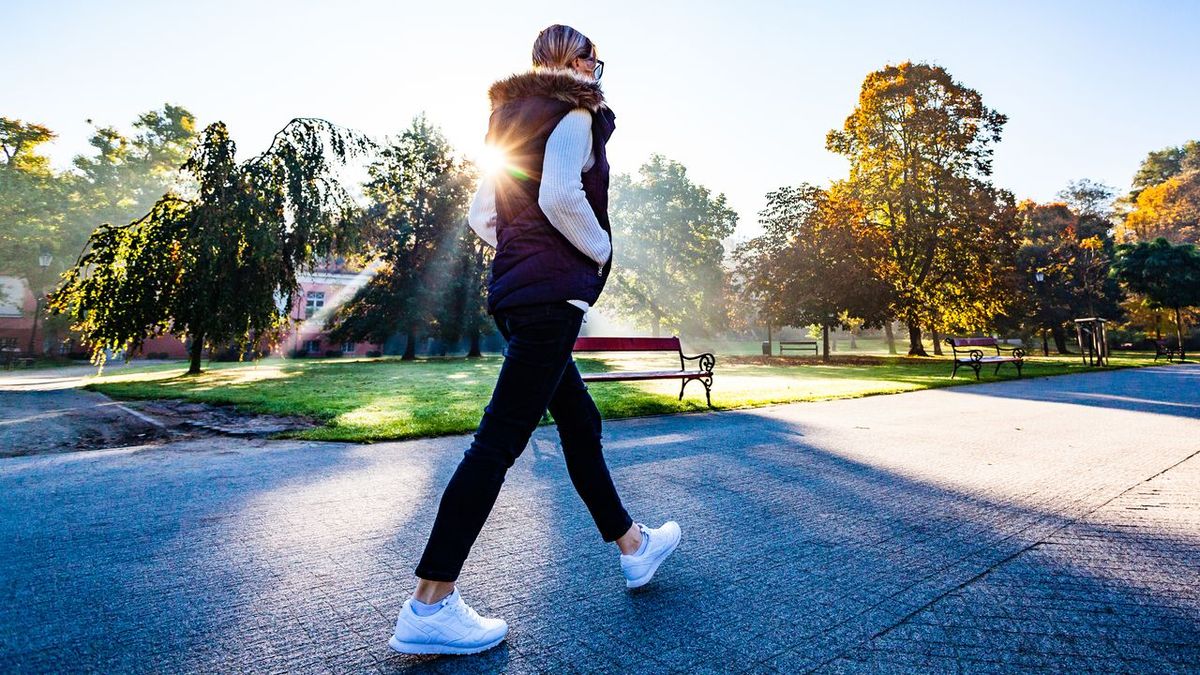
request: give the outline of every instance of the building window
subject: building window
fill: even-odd
[[[357,343],[353,342],[346,342],[342,344],[342,353],[347,354],[354,353],[357,349]]]
[[[323,308],[325,300],[325,293],[322,291],[308,291],[306,294],[305,319],[310,318]]]
[[[16,349],[17,345],[18,339],[14,337],[6,337],[4,338],[0,338],[0,349]]]
[[[306,340],[304,343],[304,351],[309,354],[316,354],[320,352],[320,348],[321,344],[320,340],[313,339],[315,340]]]

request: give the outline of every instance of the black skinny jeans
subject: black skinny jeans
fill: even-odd
[[[495,502],[507,472],[524,449],[547,408],[557,424],[569,476],[606,542],[615,541],[633,525],[619,498],[601,452],[601,417],[572,359],[572,348],[582,323],[583,312],[567,302],[501,309],[493,316],[508,344],[499,377],[474,438],[444,491],[433,528],[415,575],[425,580],[455,581]]]

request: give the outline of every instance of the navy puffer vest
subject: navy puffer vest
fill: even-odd
[[[489,93],[493,108],[487,136],[488,143],[505,152],[508,167],[496,179],[497,247],[489,281],[488,313],[512,307],[577,299],[593,305],[601,294],[611,268],[611,259],[602,267],[573,246],[549,221],[537,203],[546,142],[557,125],[571,110],[583,107],[592,112],[593,165],[581,178],[586,197],[602,228],[611,235],[608,214],[609,166],[604,148],[615,127],[615,115],[606,107],[598,84],[571,71],[545,70],[516,75],[493,85]]]

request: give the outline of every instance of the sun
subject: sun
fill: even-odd
[[[498,147],[491,145],[484,145],[476,159],[476,164],[484,174],[489,176],[497,174],[504,170],[508,164],[508,159],[505,153]]]

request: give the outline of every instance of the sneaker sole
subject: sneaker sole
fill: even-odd
[[[640,587],[648,583],[652,579],[658,568],[673,552],[677,548],[681,538],[675,541],[671,546],[650,568],[644,575],[634,580],[627,580],[627,588],[631,589]]]
[[[506,633],[494,641],[481,646],[471,647],[459,647],[448,645],[413,643],[398,641],[394,635],[389,639],[388,644],[391,649],[397,653],[413,655],[429,655],[433,654],[452,655],[467,655],[479,653],[490,649],[500,644],[505,639]]]

